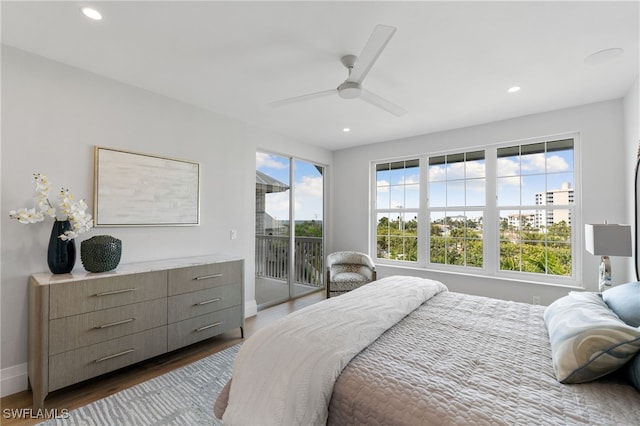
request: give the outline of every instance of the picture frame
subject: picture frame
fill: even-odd
[[[195,226],[200,224],[200,164],[195,162],[110,148],[94,146],[94,225],[98,227],[143,226]]]

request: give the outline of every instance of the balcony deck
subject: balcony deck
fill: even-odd
[[[255,292],[258,309],[263,309],[278,303],[289,300],[289,288],[286,281],[262,277],[256,277],[255,284]],[[293,287],[293,292],[292,297],[296,297],[325,289],[322,287],[308,285],[299,283],[295,283]]]
[[[323,271],[324,259],[322,243],[322,238],[310,237],[295,237],[295,255],[293,268],[294,282],[291,296],[289,292],[288,282],[289,258],[289,236],[279,236],[257,235],[256,240],[256,273],[255,282],[256,302],[259,309],[278,303],[306,294],[324,289],[324,276]]]

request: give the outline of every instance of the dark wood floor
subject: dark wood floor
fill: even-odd
[[[242,341],[239,329],[224,334],[190,346],[117,371],[97,378],[50,393],[45,401],[45,414],[58,410],[72,410],[188,364],[227,348]],[[2,413],[0,417],[0,425],[34,425],[46,419],[36,417],[38,413],[34,410],[30,415],[29,411],[32,407],[32,397],[30,391],[25,391],[2,398],[0,402]],[[278,305],[259,311],[257,315],[246,320],[245,329],[245,338],[250,336],[261,328],[290,313],[324,299],[325,293],[320,291],[283,304]],[[14,418],[12,413],[22,412],[24,418]]]

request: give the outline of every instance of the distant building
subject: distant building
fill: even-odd
[[[564,182],[559,189],[544,192],[536,193],[535,200],[535,205],[565,205],[574,204],[574,190],[569,182]],[[567,209],[551,209],[547,210],[536,210],[535,227],[539,228],[552,226],[555,223],[559,223],[563,221],[570,225],[572,222],[571,211]]]
[[[520,230],[527,225],[530,227],[536,227],[536,214],[510,214],[508,217],[508,225],[514,229]]]
[[[278,192],[283,192],[289,190],[289,186],[262,172],[256,170],[256,235],[282,235],[286,234],[286,228],[283,222],[272,217],[266,211],[266,198],[267,194]]]

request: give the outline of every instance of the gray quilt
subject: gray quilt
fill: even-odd
[[[640,392],[628,384],[609,379],[578,385],[563,385],[556,381],[552,365],[549,339],[542,317],[544,307],[448,292],[443,292],[429,300],[352,359],[336,382],[329,409],[328,424],[335,425],[484,425],[576,425],[636,425],[640,423]]]

